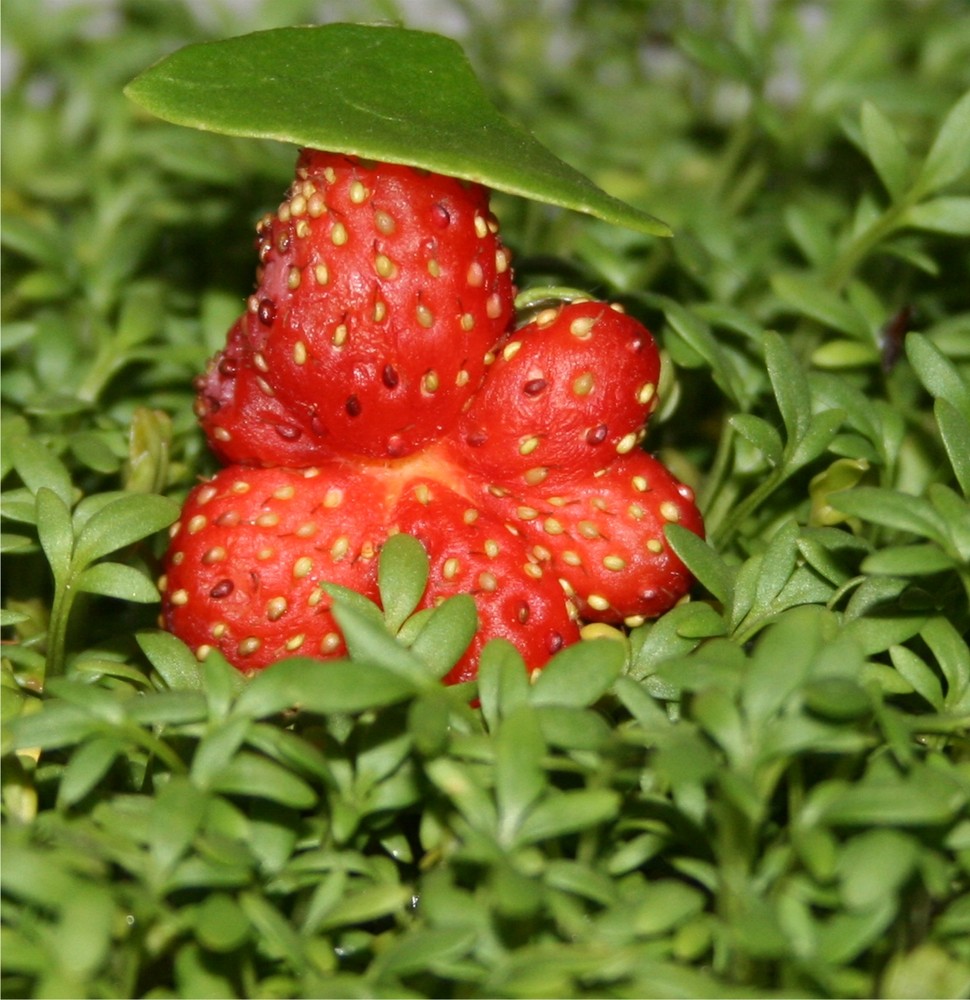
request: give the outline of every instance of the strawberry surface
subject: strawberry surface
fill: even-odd
[[[498,481],[550,487],[591,475],[605,467],[619,455],[638,447],[646,421],[655,406],[661,359],[652,336],[638,321],[607,303],[589,300],[544,308],[502,346],[485,382],[461,420],[457,437],[470,465]]]
[[[337,453],[394,458],[409,454],[448,431],[481,383],[490,353],[510,328],[514,294],[509,252],[500,243],[486,188],[410,167],[370,163],[348,156],[304,150],[298,162],[296,178],[275,215],[267,216],[259,225],[260,280],[247,308],[256,321],[248,328],[255,365],[277,398]]]

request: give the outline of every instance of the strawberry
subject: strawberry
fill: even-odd
[[[515,332],[499,351],[485,383],[460,421],[457,436],[470,464],[487,476],[513,486],[543,484],[547,489],[599,472],[618,456],[639,446],[644,426],[657,401],[656,390],[661,361],[654,340],[645,327],[618,307],[586,299],[541,309],[533,319]]]
[[[245,314],[230,330],[225,347],[209,362],[206,372],[196,380],[195,412],[214,452],[223,462],[251,465],[306,467],[330,458],[330,449],[304,420],[281,402],[265,379],[265,373],[254,365],[254,353],[249,348],[247,328],[252,322],[251,316]]]
[[[383,522],[384,492],[382,484],[362,471],[336,462],[317,468],[305,469],[226,467],[191,492],[173,529],[163,580],[163,616],[167,627],[203,656],[208,648],[218,648],[238,669],[248,672],[286,655],[335,656],[345,651],[343,640],[330,612],[331,601],[319,584],[332,581],[376,597],[376,553],[385,535]]]
[[[702,536],[703,523],[690,488],[677,480],[657,459],[638,449],[613,461],[601,475],[582,479],[553,493],[542,488],[514,493],[489,486],[482,491],[492,511],[503,516],[510,529],[515,529],[530,546],[532,558],[559,578],[584,621],[615,622],[653,617],[667,610],[687,593],[693,580],[664,537],[664,526],[675,522]]]
[[[277,213],[264,218],[257,229],[260,266],[257,288],[248,301],[251,360],[276,399],[335,453],[394,458],[409,454],[448,431],[482,381],[491,352],[510,326],[514,293],[509,254],[499,240],[487,188],[406,166],[368,162],[349,156],[304,149],[298,161],[296,177]]]
[[[541,568],[519,535],[509,530],[504,522],[439,481],[420,479],[412,481],[402,494],[395,511],[395,528],[422,539],[430,560],[429,583],[421,606],[430,607],[451,594],[470,593],[475,597],[480,627],[468,650],[444,680],[450,684],[474,678],[481,648],[488,639],[502,636],[518,648],[529,668],[539,668],[560,648],[577,640],[579,633],[571,608],[555,575]]]

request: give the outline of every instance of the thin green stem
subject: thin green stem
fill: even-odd
[[[49,622],[46,653],[45,680],[64,674],[66,655],[67,632],[75,595],[73,587],[73,574],[69,574],[67,578],[61,581],[55,581],[55,593]]]

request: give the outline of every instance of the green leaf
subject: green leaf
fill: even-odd
[[[158,630],[138,632],[135,637],[138,644],[169,689],[176,690],[201,690],[203,686],[201,665],[192,651],[180,640],[170,633]]]
[[[862,136],[866,152],[891,197],[895,200],[906,190],[909,182],[911,166],[908,153],[891,122],[871,103],[867,101],[862,104],[861,118]]]
[[[970,197],[962,196],[949,196],[936,198],[910,207],[902,216],[901,223],[915,228],[959,236],[970,235]]]
[[[438,678],[444,677],[460,658],[468,647],[478,629],[478,617],[474,598],[467,594],[457,594],[448,598],[435,608],[421,629],[411,646],[411,652],[424,662],[431,676]]]
[[[533,808],[520,827],[519,840],[523,843],[532,843],[577,832],[595,826],[606,823],[616,816],[620,801],[618,793],[605,789],[583,789],[574,791],[548,795]]]
[[[143,603],[152,603],[159,600],[160,595],[154,583],[141,571],[133,567],[113,562],[101,562],[82,571],[75,580],[78,590],[128,601]]]
[[[886,488],[860,486],[842,493],[834,494],[828,498],[831,506],[848,514],[856,516],[872,523],[926,537],[942,545],[946,543],[947,526],[929,503],[924,499]]]
[[[70,512],[60,495],[47,487],[42,487],[37,491],[36,506],[37,527],[40,542],[51,568],[55,581],[65,581],[70,571],[74,538]]]
[[[396,534],[387,539],[380,551],[378,579],[380,597],[386,623],[390,630],[396,632],[416,608],[424,593],[428,577],[428,560],[424,547],[419,540],[405,534]]]
[[[970,421],[960,410],[945,399],[941,398],[936,400],[934,410],[942,439],[959,485],[965,497],[970,498]]]
[[[907,356],[922,384],[934,398],[945,400],[959,410],[965,420],[970,422],[970,386],[961,375],[956,366],[927,336],[913,332],[906,337],[905,348]],[[966,443],[970,446],[970,438]]]
[[[584,641],[568,646],[556,654],[536,677],[532,689],[531,700],[534,705],[547,705],[551,704],[582,707],[593,704],[607,692],[622,670],[625,662],[626,652],[623,644],[607,637]]]
[[[81,800],[102,780],[114,761],[123,750],[121,742],[114,736],[95,738],[84,744],[74,753],[65,769],[58,789],[57,802],[60,807],[68,807]]]
[[[781,463],[783,451],[783,444],[776,428],[767,421],[755,415],[746,413],[739,413],[731,416],[728,421],[740,435],[762,453],[770,465],[777,466]]]
[[[811,398],[808,380],[788,342],[778,334],[772,332],[765,335],[765,360],[769,376],[782,419],[788,435],[787,450],[792,451],[806,433],[811,419]]]
[[[670,235],[667,225],[611,196],[555,156],[526,131],[502,115],[484,92],[456,42],[435,34],[389,26],[336,23],[322,26],[281,28],[185,47],[153,65],[125,87],[127,96],[157,116],[174,123],[231,135],[271,139],[389,162],[404,163],[482,184],[517,195],[596,216],[608,222],[658,236]]]
[[[222,793],[264,798],[277,803],[299,809],[308,809],[316,803],[317,795],[307,783],[289,770],[266,758],[244,751],[234,756],[230,761],[211,781],[211,788]]]
[[[771,276],[771,286],[776,295],[787,305],[825,325],[859,339],[868,340],[869,328],[863,315],[853,306],[827,287],[819,280],[808,275],[789,273],[779,273]]]
[[[970,167],[970,143],[966,140],[970,132],[970,92],[966,92],[956,103],[944,120],[922,166],[916,185],[918,191],[928,193],[939,189],[960,178]]]
[[[103,556],[120,549],[167,527],[175,521],[179,513],[178,505],[167,498],[152,494],[122,494],[111,500],[90,517],[79,531],[75,549],[75,559],[81,565],[86,565]]]
[[[547,780],[542,764],[545,747],[536,713],[531,706],[524,704],[503,719],[495,737],[495,792],[499,814],[499,838],[502,843],[511,844],[525,815],[545,790]]]
[[[73,505],[74,493],[70,475],[62,462],[43,443],[18,435],[4,445],[9,451],[13,466],[29,490],[35,494],[43,487],[55,493],[68,509]]]
[[[702,585],[718,600],[726,605],[731,604],[734,584],[735,571],[727,565],[714,548],[696,534],[680,525],[670,524],[665,528],[665,535],[677,555]]]

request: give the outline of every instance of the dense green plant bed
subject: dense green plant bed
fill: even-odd
[[[52,6],[8,0],[3,9],[3,560],[2,983],[4,996],[959,997],[970,994],[970,56],[970,22],[960,1],[861,3],[498,2],[263,4],[127,3]],[[444,688],[438,680],[468,642],[467,604],[415,618],[427,571],[421,547],[402,535],[381,552],[381,609],[347,593],[337,602],[350,656],[327,665],[291,658],[246,680],[215,653],[203,661],[157,625],[159,561],[186,493],[217,467],[193,416],[193,384],[251,292],[254,223],[276,206],[293,170],[292,144],[180,127],[151,116],[122,90],[154,61],[189,44],[287,24],[390,19],[455,37],[492,101],[580,173],[531,160],[493,199],[521,287],[577,288],[620,303],[655,332],[666,362],[646,447],[698,493],[708,538],[671,526],[666,537],[697,579],[691,598],[661,617],[569,645],[530,681],[515,648],[498,640],[484,649],[477,682]],[[460,169],[460,154],[443,142],[415,150],[433,169]]]

